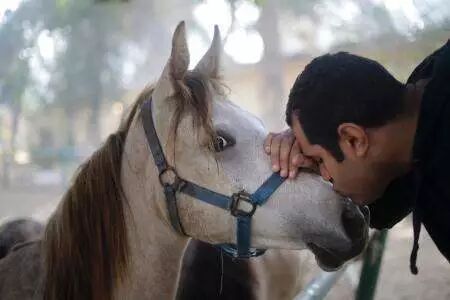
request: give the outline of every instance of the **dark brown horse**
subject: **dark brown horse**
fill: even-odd
[[[31,219],[16,219],[3,224],[0,227],[0,259],[6,256],[9,252],[20,244],[36,240],[41,238],[44,231],[44,226],[40,223]]]
[[[257,286],[256,275],[250,265],[249,260],[237,259],[233,259],[228,256],[224,255],[217,249],[206,243],[200,241],[192,240],[189,244],[184,256],[183,265],[178,288],[177,299],[181,300],[198,299],[221,299],[225,300],[246,299],[256,299],[255,287]]]

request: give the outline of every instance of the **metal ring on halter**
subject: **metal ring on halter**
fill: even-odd
[[[158,176],[160,184],[163,186],[170,186],[177,190],[183,185],[183,182],[174,168],[170,166],[168,166],[168,167],[161,171]],[[172,176],[169,177],[169,181],[165,181],[163,177],[169,173],[172,173]]]
[[[232,244],[217,244],[212,246],[214,246],[214,247],[220,251],[221,251],[226,255],[233,258],[248,259],[248,258],[257,257],[263,255],[266,251],[266,249],[249,248],[246,254],[239,253],[236,245]]]

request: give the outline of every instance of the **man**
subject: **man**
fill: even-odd
[[[417,274],[416,261],[420,228],[422,223],[442,254],[450,261],[450,42],[428,57],[414,70],[406,84],[400,83],[377,62],[347,53],[321,56],[313,60],[298,77],[291,90],[286,111],[286,120],[291,129],[281,133],[268,135],[264,146],[267,153],[271,155],[273,170],[291,178],[296,177],[299,167],[315,168],[324,179],[330,181],[337,192],[349,197],[357,204],[368,205],[371,211],[371,226],[378,229],[392,227],[413,210],[414,244],[410,262],[411,273]]]

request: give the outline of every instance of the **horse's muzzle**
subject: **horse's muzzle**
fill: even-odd
[[[311,242],[308,245],[309,249],[313,252],[320,267],[326,271],[334,271],[343,265],[347,261],[360,254],[365,248],[367,244],[369,233],[368,231],[370,218],[369,209],[365,206],[359,207],[359,211],[352,209],[344,209],[342,216],[342,224],[347,235],[351,242],[351,245],[347,251],[342,251],[342,249],[328,249]]]

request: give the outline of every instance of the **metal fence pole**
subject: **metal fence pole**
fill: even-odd
[[[355,297],[356,300],[373,300],[375,295],[376,288],[381,264],[387,236],[387,230],[375,231],[364,255],[363,267],[362,268],[358,288]]]
[[[325,298],[325,297],[338,280],[344,273],[346,269],[346,264],[340,270],[333,272],[322,272],[309,283],[306,287],[294,300],[321,300]]]

